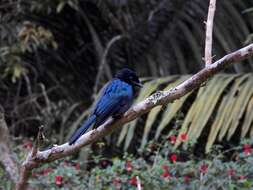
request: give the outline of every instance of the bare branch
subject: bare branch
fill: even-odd
[[[31,158],[32,160],[36,159],[37,153],[38,155],[39,148],[41,144],[44,139],[44,137],[43,130],[44,126],[40,126],[39,129],[36,140],[35,141],[34,145],[31,152],[30,153],[27,157],[25,162],[22,165],[20,171],[20,176],[19,180],[16,185],[16,188],[14,189],[22,189],[20,190],[26,189],[26,188],[28,184],[28,180],[30,176],[30,174],[33,168],[37,166],[36,163],[32,164],[25,164],[28,163]]]
[[[35,157],[43,140],[44,140],[43,130],[44,126],[43,125],[39,127],[39,130],[37,135],[37,139],[35,140],[35,144],[32,149],[32,157]]]
[[[5,121],[3,108],[0,105],[0,154],[0,161],[4,167],[9,176],[12,181],[17,182],[18,180],[18,176],[19,172],[18,171],[18,167],[16,161],[14,160],[10,146],[10,137],[8,128]]]
[[[141,190],[142,189],[141,186],[141,182],[139,176],[135,177],[137,178],[137,190]]]
[[[96,141],[101,138],[109,134],[117,128],[128,122],[133,120],[145,113],[149,111],[156,106],[160,105],[164,105],[177,99],[178,99],[193,90],[200,87],[202,83],[206,82],[212,76],[233,63],[238,62],[247,58],[253,55],[253,44],[250,45],[232,53],[225,56],[221,59],[203,69],[179,85],[167,91],[161,91],[157,92],[141,102],[129,109],[120,119],[116,120],[110,119],[105,123],[97,128],[90,131],[86,133],[80,138],[79,138],[75,144],[70,146],[68,143],[56,146],[44,151],[38,151],[34,158],[31,153],[28,155],[26,160],[23,164],[20,176],[20,180],[16,187],[16,190],[21,190],[26,186],[29,175],[33,168],[38,168],[41,164],[62,158],[71,155],[85,146]]]
[[[95,83],[93,90],[93,95],[95,95],[97,93],[98,89],[99,82],[102,74],[104,70],[103,71],[105,64],[106,66],[106,59],[109,51],[111,47],[114,43],[118,41],[122,38],[124,37],[122,35],[118,35],[118,36],[113,37],[107,44],[102,56],[98,70],[98,72],[96,76]]]
[[[29,154],[27,157],[26,161],[23,163],[20,169],[20,176],[18,182],[16,184],[15,190],[25,190],[28,184],[28,182],[32,169],[36,167],[35,165],[29,165],[25,164],[30,161],[29,160],[32,156],[32,154]]]
[[[212,64],[212,45],[213,27],[213,23],[214,17],[216,6],[216,0],[210,0],[210,2],[209,7],[207,20],[206,25],[206,33],[205,50],[205,62],[206,66]]]
[[[98,60],[101,60],[103,56],[104,48],[98,34],[97,33],[94,27],[87,16],[86,13],[81,10],[79,10],[79,12],[82,16],[87,25],[88,28],[92,38],[94,45],[96,51],[98,56]],[[105,72],[108,78],[111,78],[111,73],[110,69],[107,68],[109,68],[108,65],[104,65],[105,67],[105,71],[107,72]]]

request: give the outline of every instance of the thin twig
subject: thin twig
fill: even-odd
[[[210,0],[210,2],[209,7],[207,20],[206,25],[206,33],[205,50],[205,62],[206,66],[212,64],[212,44],[213,38],[212,40],[213,32],[213,23],[214,17],[216,6],[216,0]]]
[[[97,93],[100,80],[101,76],[102,76],[104,67],[106,64],[106,59],[110,49],[113,44],[121,39],[122,39],[123,36],[122,35],[118,35],[118,36],[113,37],[107,44],[102,56],[98,70],[98,72],[96,76],[95,82],[93,90],[93,95],[97,95],[95,94]]]
[[[35,158],[40,146],[41,146],[42,142],[43,141],[45,137],[44,138],[43,130],[44,126],[43,125],[39,127],[39,129],[36,140],[35,139],[35,143],[32,149],[32,157]]]
[[[91,23],[88,17],[85,12],[84,12],[81,10],[79,10],[79,12],[83,18],[86,23],[92,38],[94,46],[98,56],[98,61],[102,60],[104,49],[104,48],[98,34],[95,29],[93,25]],[[107,65],[104,66],[108,67],[104,70],[106,71],[105,74],[106,74],[108,78],[112,78],[110,70],[108,68],[110,67]]]
[[[10,2],[0,5],[0,9],[5,9],[18,4],[20,2]]]
[[[141,190],[142,189],[141,186],[141,182],[139,176],[136,176],[137,180],[137,190]]]
[[[115,120],[111,118],[103,124],[97,128],[90,131],[81,136],[74,145],[70,145],[67,143],[60,145],[55,146],[47,150],[43,151],[38,151],[35,158],[31,156],[31,154],[28,155],[24,163],[23,163],[19,181],[16,186],[16,190],[25,190],[27,182],[29,178],[29,173],[31,173],[32,169],[39,167],[42,163],[50,162],[71,155],[75,152],[86,146],[111,133],[119,127],[126,123],[127,123],[148,112],[156,106],[161,105],[165,105],[175,100],[180,98],[195,89],[200,87],[203,82],[207,81],[211,77],[226,67],[234,63],[244,60],[253,55],[253,43],[232,53],[225,56],[211,65],[209,65],[182,83],[175,87],[167,91],[162,92],[162,91],[157,92],[136,105],[129,109],[119,120]]]

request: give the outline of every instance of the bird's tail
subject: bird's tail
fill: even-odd
[[[96,119],[96,115],[92,115],[92,116],[88,118],[80,128],[74,132],[74,133],[69,140],[69,145],[71,145],[75,143],[79,138],[80,137],[87,131],[90,126],[94,123]]]

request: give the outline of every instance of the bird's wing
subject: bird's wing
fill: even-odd
[[[96,96],[95,100],[92,104],[91,109],[91,115],[93,113],[96,108],[97,105],[101,98],[105,93],[106,89],[107,89],[111,82],[110,80],[109,82],[108,82],[101,88]]]
[[[128,97],[132,97],[132,90],[130,86],[118,80],[113,80],[112,82],[108,84],[103,93],[96,106],[95,105],[94,113],[97,117],[97,120],[96,125],[100,125],[101,124],[109,117],[116,114],[118,112],[126,111],[120,109],[125,109],[125,105],[130,104],[131,98]]]

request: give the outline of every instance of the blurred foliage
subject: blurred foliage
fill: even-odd
[[[253,168],[252,164],[253,158],[253,151],[250,145],[253,141],[249,139],[245,139],[237,146],[232,149],[224,151],[218,146],[212,148],[212,151],[207,155],[206,159],[195,157],[192,153],[192,142],[186,137],[179,137],[178,140],[182,141],[183,145],[180,149],[175,150],[173,147],[175,142],[172,138],[177,131],[173,131],[168,137],[163,137],[162,143],[151,142],[146,145],[142,154],[133,156],[125,153],[122,157],[104,157],[93,153],[87,160],[77,161],[72,159],[58,160],[49,164],[45,164],[40,168],[34,170],[29,182],[31,188],[36,190],[47,189],[51,190],[58,189],[66,190],[71,189],[92,189],[99,190],[103,189],[114,190],[137,189],[138,182],[145,190],[161,189],[190,190],[202,189],[209,190],[216,189],[247,190],[253,188]],[[32,148],[27,141],[16,147],[16,151],[22,161],[26,155]],[[7,190],[11,189],[12,185],[7,179],[0,181],[0,188]],[[0,169],[0,175],[1,179],[5,179],[4,173]],[[97,142],[97,149],[102,148]]]
[[[194,0],[158,0],[154,1],[98,0],[91,1],[67,0],[44,1],[26,0],[2,0],[0,6],[0,103],[5,109],[7,121],[11,132],[14,136],[35,136],[39,125],[45,125],[47,136],[51,143],[63,142],[70,133],[76,129],[88,113],[83,111],[88,109],[97,91],[119,68],[128,67],[135,69],[142,76],[150,76],[155,77],[179,74],[194,73],[203,67],[202,57],[203,53],[205,27],[203,23],[207,15],[208,1]],[[215,19],[213,52],[216,59],[250,42],[253,26],[252,14],[251,9],[253,2],[246,0],[218,1]],[[149,139],[153,127],[163,108],[156,108],[149,114],[142,140],[142,148]],[[137,140],[138,134],[142,133],[143,127],[137,130],[137,135],[133,136],[136,120],[131,125],[129,132],[125,126],[119,140],[113,136],[111,140],[115,142],[122,142],[127,134],[125,148]],[[245,72],[252,71],[253,65],[253,60],[249,59],[242,64],[236,64],[226,72]],[[182,98],[181,104],[173,104],[169,118],[165,123],[169,123],[177,113],[192,95]],[[159,88],[159,82],[146,91],[142,91],[137,101]],[[166,80],[158,77],[157,81]],[[162,131],[160,126],[158,134]],[[214,115],[218,110],[212,112]]]
[[[205,32],[205,23],[209,1],[197,0],[149,0],[145,1],[135,0],[46,0],[42,1],[28,0],[2,0],[0,4],[0,104],[5,108],[6,118],[11,132],[15,137],[14,149],[17,160],[22,162],[32,145],[31,141],[23,142],[23,136],[31,137],[36,134],[39,125],[44,125],[47,139],[45,146],[64,142],[67,138],[80,124],[89,113],[89,108],[99,88],[120,68],[129,67],[137,71],[142,76],[152,77],[143,79],[145,86],[137,98],[137,102],[143,99],[157,90],[166,90],[178,84],[203,67],[203,55]],[[145,189],[196,189],[200,187],[204,189],[251,189],[253,174],[251,148],[236,147],[245,137],[252,136],[252,106],[252,74],[225,74],[216,76],[199,89],[164,107],[158,107],[142,117],[128,124],[119,131],[91,146],[91,150],[83,149],[79,156],[87,162],[78,162],[71,160],[52,162],[34,171],[30,184],[39,189],[136,189],[137,175]],[[218,2],[215,16],[213,52],[215,60],[253,41],[253,2],[246,0],[227,0]],[[225,72],[234,73],[252,72],[253,58],[228,68]],[[12,185],[5,173],[0,166],[0,189],[11,189]],[[177,139],[171,143],[171,136],[185,136],[187,131],[187,143]],[[136,153],[136,157],[122,153],[122,147]],[[203,161],[203,151],[208,153]],[[252,144],[252,140],[240,143]],[[232,153],[226,150],[233,147]],[[170,160],[174,154],[174,162]],[[181,76],[174,74],[186,74]]]

